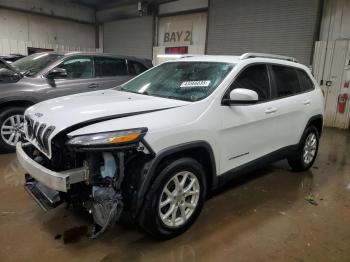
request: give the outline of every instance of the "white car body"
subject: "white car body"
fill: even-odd
[[[323,114],[323,97],[317,83],[306,66],[294,62],[265,58],[254,58],[242,60],[238,57],[232,56],[202,56],[181,59],[181,61],[201,61],[233,63],[235,67],[213,93],[203,100],[196,102],[189,102],[122,92],[113,90],[100,91],[63,97],[42,102],[31,107],[26,111],[26,115],[40,122],[57,127],[48,141],[64,129],[88,120],[116,115],[160,109],[168,109],[104,121],[75,130],[67,135],[73,136],[143,127],[149,128],[145,139],[156,154],[170,147],[194,141],[205,141],[211,145],[215,158],[217,175],[221,174],[280,149],[289,146],[298,144],[307,123],[312,116]],[[221,101],[225,92],[240,71],[249,65],[257,63],[267,63],[284,65],[302,69],[306,71],[316,87],[313,91],[254,105],[222,106]],[[49,158],[51,153],[45,153]],[[35,116],[39,113],[39,117]]]
[[[92,233],[95,238],[119,219],[123,211],[148,232],[154,235],[169,238],[180,234],[192,224],[199,214],[208,193],[249,168],[286,158],[294,171],[304,171],[311,167],[316,157],[323,123],[324,105],[322,92],[308,68],[288,58],[273,55],[245,54],[240,57],[232,56],[210,56],[188,57],[175,61],[167,62],[147,71],[117,88],[57,98],[34,105],[25,112],[24,132],[29,144],[18,143],[16,148],[19,161],[27,172],[25,188],[44,209],[53,208],[62,203],[81,203],[92,214],[95,224],[100,225],[100,231]]]

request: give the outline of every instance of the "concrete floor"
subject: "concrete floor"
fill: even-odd
[[[328,261],[350,261],[350,132],[330,129],[326,129],[323,136],[319,154],[314,166],[310,171],[302,173],[292,173],[284,161],[245,176],[244,179],[236,180],[207,202],[199,218],[192,228],[178,238],[164,242],[155,241],[136,229],[118,226],[96,240],[90,240],[84,236],[68,244],[64,244],[60,236],[69,229],[88,224],[88,215],[77,214],[60,207],[48,213],[43,212],[26,193],[22,187],[23,170],[19,167],[14,154],[0,155],[0,261],[170,261]],[[313,205],[306,200],[311,193],[317,205]]]

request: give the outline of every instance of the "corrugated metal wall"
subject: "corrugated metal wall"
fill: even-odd
[[[262,1],[250,0],[236,0],[232,1],[224,0],[210,0],[209,7],[209,14],[207,52],[209,54],[221,54],[238,55],[247,52],[257,52],[274,53],[283,55],[294,56],[301,62],[305,64],[311,64],[312,48],[315,40],[314,38],[319,15],[319,0],[266,0]]]
[[[104,52],[116,54],[121,55],[126,55],[152,59],[153,37],[153,17],[141,17],[138,18],[108,22],[104,24]]]

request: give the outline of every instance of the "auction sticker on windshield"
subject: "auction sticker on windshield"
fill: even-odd
[[[201,81],[190,81],[182,82],[182,84],[180,86],[181,88],[186,87],[208,87],[210,85],[211,81],[209,80],[203,80]]]

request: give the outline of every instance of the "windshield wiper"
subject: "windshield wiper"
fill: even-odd
[[[125,92],[138,94],[145,95],[149,95],[147,91],[146,93],[146,91],[142,93],[135,91],[127,90],[122,87],[117,87],[116,90],[119,91]]]

